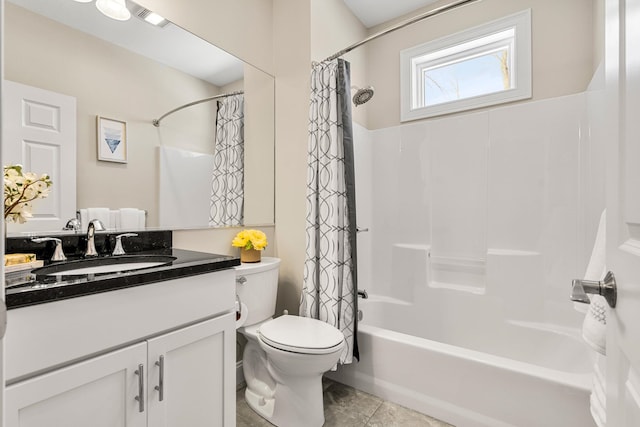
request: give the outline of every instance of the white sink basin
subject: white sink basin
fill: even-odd
[[[81,275],[90,274],[109,273],[123,271],[128,271],[159,266],[166,263],[161,262],[133,262],[135,263],[130,263],[106,265],[80,268],[53,273],[47,275]]]
[[[32,273],[38,275],[59,276],[86,275],[125,272],[155,267],[170,263],[177,258],[171,256],[155,255],[129,255],[127,256],[96,258],[92,258],[53,264],[33,270]]]

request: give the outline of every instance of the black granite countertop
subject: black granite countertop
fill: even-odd
[[[162,255],[176,258],[159,266],[132,271],[76,275],[66,275],[58,276],[33,274],[31,270],[24,270],[19,273],[9,273],[5,276],[7,280],[6,297],[5,301],[8,309],[13,309],[37,304],[48,303],[65,299],[94,294],[181,278],[225,269],[240,265],[239,257],[168,248],[159,248],[128,254],[132,255]]]

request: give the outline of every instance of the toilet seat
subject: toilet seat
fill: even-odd
[[[325,354],[334,352],[344,341],[344,335],[336,328],[324,322],[314,319],[296,316],[285,315],[261,324],[258,333],[260,338],[265,344],[278,349],[297,353],[312,354]]]

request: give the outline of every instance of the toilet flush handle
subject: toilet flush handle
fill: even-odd
[[[245,283],[246,283],[247,280],[245,276],[241,276],[237,278],[236,279],[236,283],[241,284],[241,285]]]

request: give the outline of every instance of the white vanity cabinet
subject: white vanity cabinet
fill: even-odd
[[[136,397],[138,393],[138,377],[135,372],[140,362],[146,360],[146,344],[141,343],[78,363],[7,387],[5,394],[5,421],[7,426],[34,427],[54,426],[77,427],[147,427],[146,413],[139,412]]]
[[[6,389],[6,427],[125,427],[235,426],[235,276],[232,270],[211,273],[17,309],[9,311],[6,345],[9,385]]]
[[[152,339],[148,340],[148,379],[147,383],[148,423],[149,427],[220,426],[235,426],[235,312]],[[230,371],[228,361],[232,362]]]

